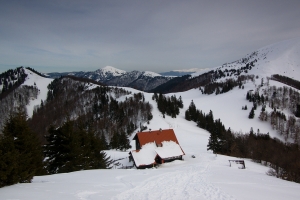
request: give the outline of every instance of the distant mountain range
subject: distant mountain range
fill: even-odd
[[[170,76],[163,76],[157,73],[148,71],[134,71],[128,72],[109,66],[102,68],[95,71],[86,72],[82,71],[76,72],[65,72],[61,73],[55,72],[47,74],[49,78],[58,78],[62,76],[66,76],[68,75],[85,78],[91,79],[102,83],[110,86],[131,87],[140,90],[144,91],[148,91],[153,89],[162,84],[174,78]]]
[[[69,75],[73,76],[86,78],[94,80],[110,86],[132,87],[133,88],[144,91],[150,91],[176,77],[180,77],[200,72],[208,69],[200,69],[196,68],[190,69],[174,70],[167,72],[157,73],[149,71],[138,71],[136,70],[129,72],[109,66],[93,71],[83,72],[85,71],[71,72],[61,72],[63,73],[55,72],[49,73],[47,74],[49,78],[58,78],[62,76],[66,76]]]

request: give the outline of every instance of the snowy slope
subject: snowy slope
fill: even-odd
[[[189,105],[189,103],[193,100],[197,108],[205,113],[209,113],[210,110],[212,110],[215,119],[221,119],[222,122],[227,130],[230,127],[232,131],[245,133],[250,131],[251,126],[255,132],[259,129],[261,133],[269,133],[271,137],[275,137],[283,139],[277,132],[277,131],[272,129],[271,125],[269,123],[260,121],[258,118],[259,113],[261,109],[261,105],[258,108],[254,119],[249,119],[248,116],[253,103],[246,100],[247,91],[254,88],[254,84],[252,82],[248,82],[245,86],[245,89],[239,89],[237,87],[230,91],[226,93],[217,95],[202,95],[198,89],[194,89],[186,92],[180,93],[175,94],[177,95],[181,95],[185,105]],[[249,109],[247,110],[242,110],[242,107],[246,105]],[[272,110],[267,106],[267,112]]]
[[[266,175],[268,168],[246,159],[246,169],[239,169],[236,167],[230,167],[228,160],[234,158],[220,155],[216,156],[213,153],[206,150],[209,134],[208,132],[197,127],[195,123],[184,120],[184,113],[192,98],[198,107],[208,109],[219,102],[212,102],[214,95],[210,97],[203,95],[198,90],[192,90],[181,94],[184,104],[184,109],[181,109],[180,114],[177,118],[163,117],[156,107],[156,103],[152,99],[152,94],[145,92],[145,99],[153,105],[153,118],[149,124],[144,124],[153,130],[161,128],[165,129],[169,128],[173,128],[180,144],[186,154],[183,161],[178,161],[164,164],[157,168],[144,170],[128,169],[96,170],[91,170],[45,176],[35,176],[31,184],[21,184],[0,188],[0,199],[92,199],[134,199],[138,200],[145,199],[193,199],[197,200],[208,199],[241,199],[245,200],[262,199],[266,199],[279,200],[284,199],[295,200],[300,198],[300,184],[286,181],[272,177]],[[133,164],[128,162],[128,152],[123,152],[110,150],[106,152],[114,159],[123,157],[122,164],[126,166]],[[237,124],[244,123],[242,116],[235,119],[228,117],[232,122]],[[219,113],[214,111],[215,118],[223,113]],[[220,99],[226,100],[227,96],[219,96]],[[140,92],[132,89],[127,89],[133,92]],[[237,93],[242,91],[241,89],[236,91],[231,91]],[[191,158],[193,154],[197,158]]]
[[[251,74],[258,75],[260,78],[269,77],[274,74],[278,74],[280,75],[287,76],[294,79],[299,79],[300,75],[300,38],[295,38],[293,39],[284,41],[273,44],[259,49],[247,55],[243,58],[238,60],[231,63],[226,63],[221,66],[209,69],[194,73],[192,76],[197,76],[206,72],[213,69],[216,70],[216,69],[221,70],[239,69],[242,67],[246,66],[247,63],[254,61],[254,67],[246,73],[244,70],[240,75],[249,75]]]
[[[39,90],[38,98],[36,99],[32,99],[27,107],[27,111],[28,117],[30,117],[34,114],[33,113],[34,106],[40,105],[41,104],[41,100],[45,101],[47,97],[48,88],[47,90],[47,85],[53,81],[53,79],[47,78],[42,77],[29,70],[24,68],[26,74],[28,75],[25,81],[22,85],[33,86],[35,85]]]
[[[264,76],[277,73],[278,74],[290,77],[295,79],[299,79],[300,75],[300,37],[295,39],[289,40],[281,42],[262,48],[258,50],[258,54],[260,55],[260,59],[257,64],[259,65],[254,69],[254,73],[264,75]]]
[[[200,95],[200,90],[192,90],[178,94],[182,96],[186,101],[194,100],[197,108],[207,113],[211,110],[213,111],[214,117],[216,119],[220,118],[226,128],[230,128],[236,132],[248,132],[252,127],[255,132],[259,129],[261,133],[269,133],[271,137],[276,137],[284,141],[283,137],[278,134],[277,131],[272,129],[270,123],[262,122],[257,118],[261,109],[260,105],[253,120],[248,120],[249,110],[242,110],[241,108],[246,105],[249,109],[253,106],[251,102],[246,101],[246,95],[249,90],[257,90],[263,77],[266,83],[266,77],[270,77],[274,74],[278,74],[299,80],[300,74],[300,38],[293,39],[284,41],[264,47],[248,55],[243,58],[231,63],[227,63],[221,66],[214,68],[214,70],[221,70],[226,74],[231,74],[230,69],[241,70],[240,75],[254,75],[255,77],[254,82],[248,81],[244,85],[244,89],[235,88],[227,93],[219,95]],[[287,85],[278,82],[270,80],[269,83],[271,86],[282,87]],[[238,77],[233,74],[216,80],[217,81],[224,81],[225,79]],[[244,71],[240,69],[253,62],[253,65],[250,70]],[[294,114],[286,110],[280,110],[288,116]],[[192,74],[195,77],[208,71],[208,70]],[[262,94],[267,85],[265,85],[259,89],[260,94]],[[272,110],[268,105],[265,110],[270,113]],[[299,92],[296,88],[295,90]]]

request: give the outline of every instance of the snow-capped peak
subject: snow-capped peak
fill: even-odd
[[[113,74],[111,75],[115,76],[120,76],[126,73],[126,71],[115,68],[111,66],[107,66],[105,67],[99,70],[103,71],[101,72],[106,74],[107,73]]]
[[[144,71],[143,74],[144,76],[153,77],[162,76],[159,74],[154,72],[148,71]]]

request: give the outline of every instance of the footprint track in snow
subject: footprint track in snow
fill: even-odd
[[[112,199],[184,199],[197,200],[201,199],[222,200],[235,200],[231,195],[225,193],[220,189],[214,185],[206,181],[205,176],[209,171],[209,163],[204,166],[195,166],[185,170],[186,171],[180,171],[172,172],[149,179],[142,184],[136,187],[126,191],[120,194]]]

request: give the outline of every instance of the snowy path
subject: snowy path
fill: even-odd
[[[212,159],[197,165],[189,166],[184,167],[174,172],[164,173],[148,179],[138,186],[124,192],[111,199],[121,200],[126,199],[144,199],[148,200],[153,199],[194,199],[201,200],[199,199],[224,200],[233,200],[234,198],[230,195],[222,191],[222,190],[211,183],[208,182],[205,177],[209,176],[210,172],[210,163],[214,158],[209,158]],[[131,187],[134,185],[129,183]]]

